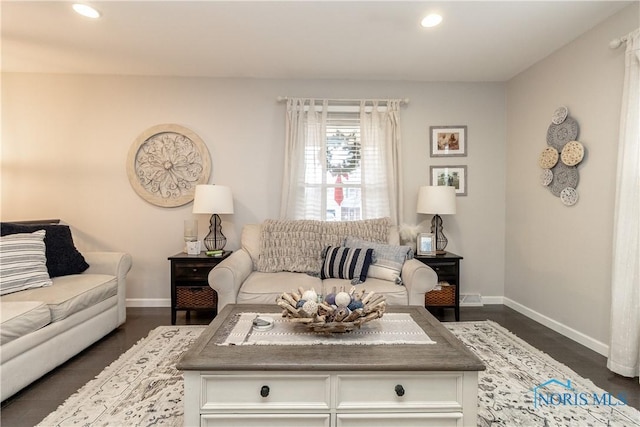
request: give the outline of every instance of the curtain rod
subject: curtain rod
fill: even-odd
[[[628,38],[627,36],[622,36],[622,37],[614,39],[610,41],[609,46],[612,49],[616,49],[622,45],[622,44],[627,42]]]
[[[391,99],[329,99],[327,100],[332,102],[349,103],[358,103],[362,101],[369,102],[386,102]],[[283,102],[288,100],[293,97],[279,96],[276,98],[278,102]],[[409,104],[409,98],[400,99],[400,104]],[[308,98],[313,99],[321,100],[323,99],[317,98]]]

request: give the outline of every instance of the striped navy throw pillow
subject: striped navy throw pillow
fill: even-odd
[[[335,247],[330,246],[325,249],[325,254],[323,264],[321,270],[321,279],[333,278],[348,279],[352,279],[352,283],[360,283],[365,281],[369,267],[372,261],[373,249],[359,248]]]

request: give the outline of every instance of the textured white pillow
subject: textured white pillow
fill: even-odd
[[[12,234],[0,237],[0,295],[2,295],[27,289],[48,286],[52,284],[46,265],[44,237],[46,233],[43,229],[32,233],[24,233]]]

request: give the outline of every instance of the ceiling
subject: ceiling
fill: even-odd
[[[102,13],[101,19],[93,20],[74,14],[68,1],[11,1],[1,0],[2,71],[172,76],[338,79],[366,79],[432,81],[506,81],[633,2],[629,1],[428,1],[214,1],[86,1]],[[420,27],[420,19],[429,12],[438,12],[445,18],[440,26],[428,29]]]

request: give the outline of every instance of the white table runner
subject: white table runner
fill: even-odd
[[[298,323],[291,322],[275,313],[242,313],[237,322],[224,341],[217,345],[316,345],[320,344],[359,345],[402,344],[436,344],[411,317],[409,313],[385,313],[382,318],[367,322],[358,329],[345,333],[337,333],[327,334],[312,332],[305,326]],[[267,331],[257,331],[253,329],[253,320],[258,316],[271,316],[275,322],[274,327]]]

